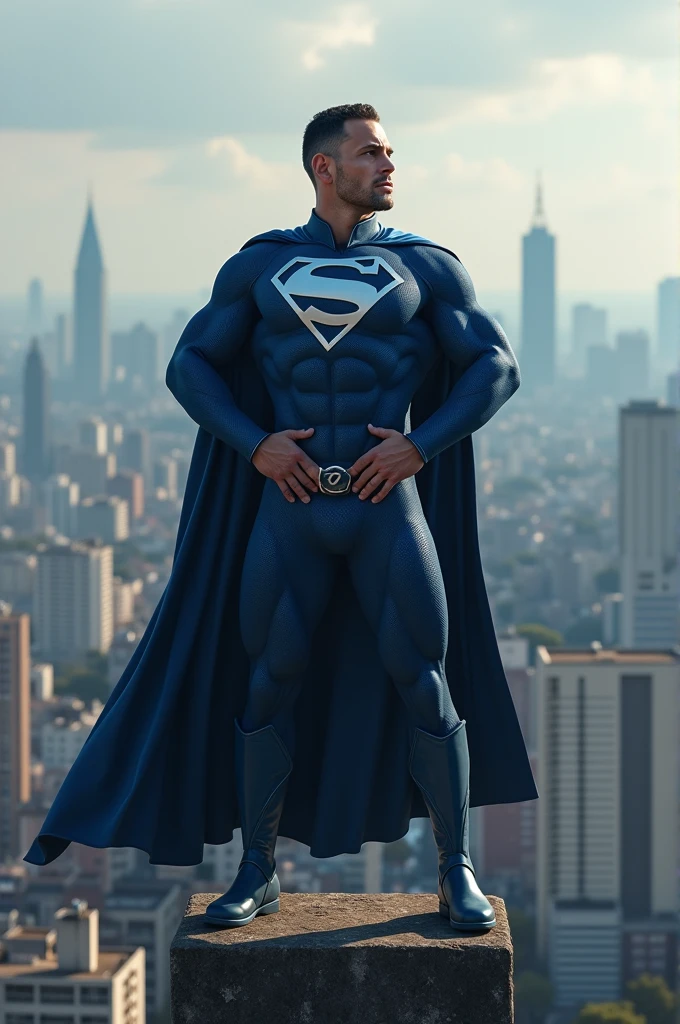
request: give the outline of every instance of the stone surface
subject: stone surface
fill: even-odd
[[[207,904],[221,893],[193,894],[170,949],[173,1024],[419,1024],[513,1024],[512,945],[504,903],[499,897],[488,897],[494,907],[498,925],[488,933],[466,934],[455,931],[439,913],[435,894],[382,893],[378,894],[316,893],[281,893],[279,913],[256,917],[249,925],[227,928],[211,925],[202,918]]]

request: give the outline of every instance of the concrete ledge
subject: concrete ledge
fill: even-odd
[[[257,917],[247,926],[226,928],[211,925],[203,920],[204,907],[221,893],[193,894],[170,948],[172,1024],[394,1024],[513,1024],[512,945],[504,903],[499,897],[488,897],[496,912],[497,926],[489,932],[469,935],[455,932],[439,913],[435,894],[407,894],[281,893],[279,913]]]

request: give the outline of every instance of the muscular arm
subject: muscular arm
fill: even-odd
[[[430,299],[425,309],[425,314],[444,353],[463,372],[440,408],[407,435],[419,450],[425,461],[429,461],[443,450],[477,429],[489,420],[519,387],[520,373],[516,358],[500,325],[478,304],[472,282],[465,268],[456,258],[442,250],[418,247],[413,266],[426,280],[430,288]]]
[[[242,345],[248,341],[258,314],[250,289],[273,247],[258,245],[233,256],[222,266],[217,275],[209,302],[193,316],[183,331],[166,370],[166,384],[177,400],[198,424],[235,449],[250,461],[256,447],[268,434],[237,406],[230,389],[220,373],[235,356]]]

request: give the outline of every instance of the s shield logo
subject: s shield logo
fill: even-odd
[[[330,349],[361,320],[364,315],[385,295],[405,280],[381,257],[329,260],[321,258],[304,258],[296,257],[283,266],[270,280],[305,325],[326,350]]]

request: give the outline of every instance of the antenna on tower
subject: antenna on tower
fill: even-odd
[[[535,204],[533,226],[546,226],[545,214],[543,204],[543,199],[542,186],[540,178],[540,169],[537,172],[537,178]]]

